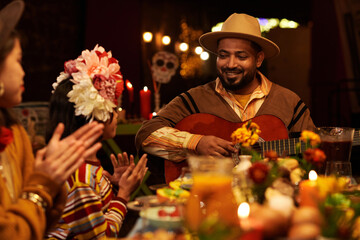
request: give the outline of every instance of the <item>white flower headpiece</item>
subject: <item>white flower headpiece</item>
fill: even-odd
[[[103,47],[96,45],[92,51],[84,50],[80,56],[76,59],[65,62],[64,67],[64,71],[57,77],[57,81],[52,85],[55,91],[60,82],[71,77],[70,81],[74,83],[72,90],[66,95],[69,97],[69,101],[75,103],[75,115],[78,116],[82,115],[91,121],[95,118],[100,121],[106,122],[110,117],[110,112],[111,114],[116,106],[117,108],[118,100],[123,90],[123,79],[118,62],[115,58],[112,57],[111,51],[106,52]]]

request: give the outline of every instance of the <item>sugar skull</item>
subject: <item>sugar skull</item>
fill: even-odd
[[[155,54],[154,55],[152,59],[152,64],[151,68],[152,72],[152,76],[155,81],[161,83],[168,83],[171,79],[172,76],[174,76],[178,67],[179,63],[178,59],[176,55],[172,53],[164,51],[160,51]]]

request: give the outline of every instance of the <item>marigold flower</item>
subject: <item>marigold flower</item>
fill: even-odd
[[[320,199],[324,199],[330,194],[340,192],[344,190],[348,185],[349,184],[349,180],[345,177],[327,176],[318,176],[317,180],[318,191]]]
[[[305,160],[311,163],[316,165],[320,165],[324,163],[326,158],[326,156],[324,152],[318,148],[314,149],[309,148],[309,149],[306,150],[303,155]]]
[[[248,169],[250,178],[254,181],[254,183],[260,184],[264,182],[268,176],[269,168],[265,163],[259,162],[253,163],[252,166]]]
[[[240,145],[244,147],[248,147],[251,145],[253,145],[258,141],[260,132],[261,132],[258,125],[250,120],[242,125],[242,126],[234,131],[231,136],[232,142],[235,144],[239,143]]]
[[[264,156],[270,160],[268,161],[277,161],[278,157],[279,157],[277,153],[278,152],[276,152],[272,150],[265,152]]]
[[[315,147],[320,144],[321,140],[319,135],[311,131],[305,130],[301,132],[301,135],[300,140],[306,143],[309,142],[312,147]]]

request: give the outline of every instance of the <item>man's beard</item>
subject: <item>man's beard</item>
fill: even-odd
[[[234,91],[242,89],[254,80],[256,73],[256,69],[253,71],[249,72],[242,77],[241,81],[235,84],[232,84],[231,81],[227,81],[224,79],[222,74],[217,69],[217,74],[224,88],[230,91]],[[223,72],[230,71],[230,70],[231,69],[223,69],[222,68]],[[235,71],[233,70],[231,70],[231,71]],[[243,70],[238,70],[241,71]],[[228,79],[229,80],[232,78]]]

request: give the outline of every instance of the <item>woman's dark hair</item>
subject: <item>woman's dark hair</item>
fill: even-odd
[[[67,95],[72,89],[74,83],[69,80],[71,79],[66,79],[61,82],[57,87],[55,91],[51,97],[49,105],[49,120],[47,124],[46,135],[46,143],[50,140],[53,133],[56,127],[61,121],[65,126],[64,132],[62,136],[63,138],[69,135],[84,125],[88,122],[85,117],[81,116],[75,116],[75,110],[74,103],[69,102]]]
[[[20,37],[18,33],[14,30],[15,31],[12,31],[8,38],[0,48],[0,71],[2,71],[4,66],[4,62],[6,58],[10,53],[13,49],[15,44],[15,39],[16,39]],[[15,114],[13,113],[11,109],[4,108],[0,108],[0,126],[10,127],[12,125],[20,123],[17,119]]]

